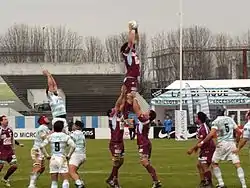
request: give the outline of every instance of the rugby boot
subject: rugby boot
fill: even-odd
[[[10,182],[11,181],[3,179],[1,180],[5,185],[7,187],[11,187]]]
[[[108,180],[110,179],[106,180],[106,182],[110,188],[114,188],[115,186],[115,184],[113,180]]]
[[[227,188],[227,186],[223,185],[225,186],[221,186],[218,184],[217,183],[216,188]]]
[[[152,186],[152,188],[161,188],[162,186],[161,182],[159,181],[155,182],[154,182]]]

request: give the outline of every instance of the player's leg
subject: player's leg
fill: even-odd
[[[58,188],[58,173],[51,173],[51,188]]]
[[[44,159],[41,153],[38,149],[36,149],[32,148],[31,152],[31,156],[34,162],[33,163],[32,174],[31,172],[30,181],[29,188],[31,188],[35,187],[36,183],[36,182],[39,177],[44,171],[45,170]]]
[[[246,184],[244,172],[243,168],[241,166],[239,156],[237,154],[231,153],[229,157],[232,159],[232,163],[235,165],[237,172],[237,174],[242,186],[242,188],[246,188],[247,187]]]
[[[112,145],[111,143],[110,148],[110,150],[112,154],[112,158],[113,164],[112,171],[109,177],[106,181],[107,184],[111,187],[119,187],[119,185],[118,176],[120,167],[123,165],[124,161],[124,148],[123,144],[119,145]]]
[[[74,153],[71,157],[70,161],[69,162],[69,173],[71,177],[75,182],[75,185],[79,188],[83,188],[84,186],[84,184],[82,180],[81,180],[79,175],[77,171],[81,165],[85,161],[85,157],[84,159],[83,155],[74,155]]]
[[[201,162],[201,166],[204,176],[204,186],[207,187],[209,186],[212,187],[212,174],[209,167],[211,165],[209,164],[205,161],[199,161]]]
[[[151,176],[153,181],[153,185],[152,188],[159,188],[161,187],[161,183],[158,179],[155,169],[153,167],[150,162],[151,150],[151,145],[146,145],[148,146],[143,146],[139,148],[139,152],[140,158],[141,163]]]
[[[213,173],[215,176],[218,182],[218,185],[215,187],[221,188],[219,187],[223,188],[225,185],[223,180],[221,171],[219,167],[219,164],[218,164],[220,160],[224,158],[224,156],[223,145],[222,145],[218,147],[217,147],[214,152],[212,158],[212,165]]]
[[[198,186],[202,187],[203,186],[205,182],[204,177],[204,173],[202,168],[201,165],[200,161],[198,159],[197,166],[196,164],[200,177],[200,185]]]
[[[8,188],[9,186],[10,188],[9,178],[17,169],[17,161],[16,156],[12,154],[12,155],[7,157],[7,162],[8,162],[10,166],[3,178],[2,180]]]
[[[63,179],[62,188],[68,188],[70,187],[69,180],[70,175],[69,174],[69,170],[68,166],[67,161],[63,160],[64,161],[62,165],[60,165],[60,173]]]

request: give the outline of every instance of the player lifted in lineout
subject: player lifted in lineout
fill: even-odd
[[[52,114],[53,118],[52,123],[52,129],[54,124],[57,120],[65,122],[64,123],[64,130],[67,134],[68,132],[68,127],[66,117],[66,106],[65,101],[62,96],[59,95],[59,93],[56,81],[48,70],[44,70],[43,73],[46,77],[47,76],[47,84],[46,94],[48,98],[51,109]]]
[[[139,125],[137,127],[137,143],[140,157],[141,163],[146,169],[151,176],[153,181],[153,185],[152,188],[159,188],[161,187],[161,183],[158,179],[155,169],[152,166],[150,162],[152,147],[151,141],[149,140],[148,136],[150,128],[150,124],[156,117],[156,113],[152,110],[147,111],[149,112],[142,112],[141,108],[136,98],[134,96],[133,98],[133,109],[137,116],[139,121]]]
[[[220,169],[219,166],[219,161],[222,160],[230,160],[235,166],[236,167],[238,176],[242,186],[242,188],[247,188],[244,175],[244,172],[240,164],[240,160],[238,154],[233,153],[236,149],[236,146],[234,138],[234,130],[235,130],[237,134],[235,135],[240,135],[240,130],[237,125],[231,117],[225,116],[225,109],[218,109],[217,116],[217,117],[212,123],[211,131],[210,132],[206,137],[204,140],[197,144],[198,148],[203,146],[214,137],[217,135],[217,142],[215,151],[212,158],[212,164],[213,172],[215,176],[218,181],[218,183],[217,187],[220,188],[224,188],[226,187],[222,178],[222,174]]]
[[[109,148],[112,155],[113,166],[112,171],[109,177],[106,181],[106,182],[110,187],[119,188],[120,188],[118,179],[118,175],[120,167],[123,165],[124,161],[124,144],[123,140],[124,128],[124,122],[122,122],[122,116],[121,112],[122,104],[121,106],[122,101],[126,96],[126,87],[122,86],[121,90],[121,94],[116,102],[115,107],[107,112],[107,115],[109,119],[109,126],[111,134],[111,140],[110,138]]]
[[[201,179],[200,186],[198,187],[203,188],[211,188],[213,187],[212,182],[212,174],[209,167],[210,167],[212,161],[212,157],[215,150],[215,144],[212,138],[207,142],[207,143],[202,145],[200,149],[197,166]],[[205,123],[207,119],[207,115],[202,112],[198,112],[197,115],[196,119],[196,123],[200,126],[199,130],[197,134],[198,139],[198,143],[199,143],[204,139],[205,139],[208,134],[209,134],[210,130],[206,123]],[[196,144],[195,146],[190,149],[189,149],[187,153],[190,155],[195,151],[197,151],[198,148]]]
[[[71,136],[76,145],[76,148],[69,161],[69,171],[70,175],[75,182],[76,187],[79,188],[84,188],[84,183],[80,178],[79,173],[78,175],[77,171],[80,167],[86,160],[86,145],[85,136],[83,132],[82,131],[82,127],[83,129],[84,125],[81,121],[77,121],[73,124],[72,129],[73,131],[70,136]]]
[[[142,111],[147,111],[149,108],[149,106],[143,97],[141,97],[138,92],[137,94],[138,88],[138,83],[140,75],[140,61],[136,52],[135,48],[139,41],[138,25],[136,21],[130,21],[128,24],[129,29],[128,38],[128,42],[127,42],[123,44],[120,50],[121,55],[124,60],[125,65],[127,70],[126,73],[124,81],[124,85],[126,86],[127,94],[130,94],[131,92],[135,92],[137,96],[137,99],[142,109]],[[128,117],[129,113],[133,112],[132,104],[128,102],[128,100],[124,99],[123,103],[124,105],[123,115],[124,113],[124,119],[128,119]]]
[[[10,166],[2,180],[6,187],[11,187],[10,183],[9,178],[17,169],[17,161],[14,150],[14,140],[12,128],[9,126],[8,125],[8,120],[6,116],[0,116],[0,125],[1,123],[0,132],[0,173],[4,166],[5,161],[6,162],[9,163]]]
[[[45,116],[41,116],[40,118],[39,116],[38,122],[39,126],[36,131],[36,135],[33,146],[31,150],[31,157],[33,161],[33,167],[30,179],[30,183],[28,188],[36,188],[36,182],[40,175],[44,172],[45,168],[45,159],[43,154],[40,148],[42,143],[46,137],[50,134],[50,131],[48,127],[49,123],[50,123],[47,117]]]
[[[68,161],[72,155],[74,151],[76,146],[74,142],[69,135],[68,135],[63,132],[62,132],[64,128],[64,122],[62,121],[56,121],[54,124],[54,132],[46,138],[42,144],[41,145],[41,149],[47,159],[50,159],[49,165],[52,183],[51,181],[51,188],[58,188],[58,176],[61,175],[63,179],[63,181],[62,188],[69,188],[69,179],[67,159]],[[50,144],[51,154],[51,158],[50,156],[47,152],[45,148],[47,144]],[[67,155],[65,154],[66,152],[67,146],[71,146]]]

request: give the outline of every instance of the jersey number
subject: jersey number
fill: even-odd
[[[228,134],[229,131],[229,127],[227,123],[225,125],[225,129]]]
[[[60,143],[59,142],[55,142],[55,151],[58,152],[60,151]]]

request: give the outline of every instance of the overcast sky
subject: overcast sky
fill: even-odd
[[[131,19],[138,20],[140,25],[140,31],[144,31],[151,36],[158,32],[171,30],[177,28],[179,23],[179,19],[178,15],[179,9],[179,0],[91,0],[1,0],[0,9],[0,33],[6,31],[8,27],[15,23],[25,23],[33,25],[39,25],[43,26],[50,25],[65,25],[83,36],[93,35],[98,36],[103,38],[110,34],[115,34],[127,30],[127,22]],[[246,31],[250,26],[250,0],[184,0],[184,25],[187,26],[195,24],[206,26],[214,32],[226,32],[233,35],[238,35]]]

